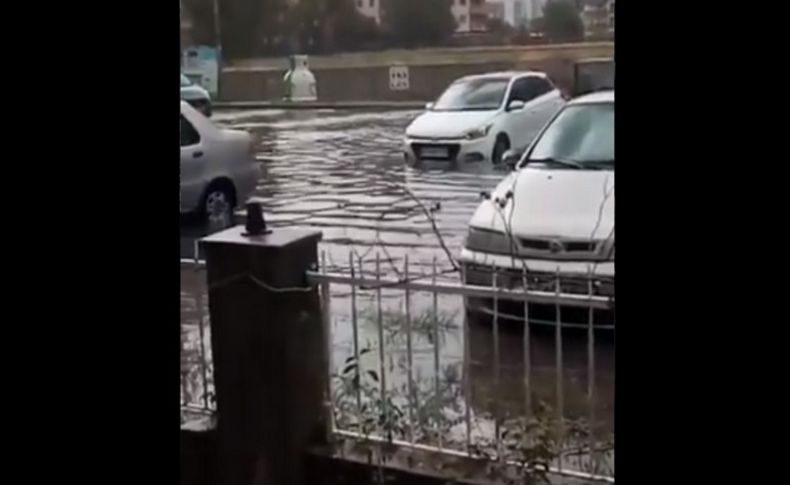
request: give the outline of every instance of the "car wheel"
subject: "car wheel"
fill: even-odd
[[[214,184],[207,189],[203,199],[201,210],[206,220],[212,228],[229,228],[232,223],[234,204],[234,197],[232,189],[224,184]]]
[[[203,107],[203,113],[205,117],[210,118],[212,115],[212,108],[210,102],[206,102]]]
[[[498,135],[492,154],[491,160],[494,165],[498,165],[502,163],[503,156],[508,149],[510,149],[510,143],[508,138],[504,135]]]

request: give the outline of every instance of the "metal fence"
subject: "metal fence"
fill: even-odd
[[[604,482],[614,483],[614,435],[598,426],[596,404],[600,392],[596,387],[596,340],[601,332],[614,335],[613,321],[602,324],[595,321],[600,312],[613,312],[614,297],[601,295],[592,276],[586,278],[587,294],[580,293],[577,277],[570,291],[564,291],[562,275],[555,274],[553,292],[524,269],[519,279],[491,269],[489,286],[464,284],[464,268],[459,279],[438,270],[435,258],[418,272],[409,266],[408,254],[397,269],[391,259],[383,260],[378,254],[366,261],[349,253],[348,265],[329,267],[322,252],[320,270],[307,273],[308,282],[319,287],[329,360],[326,393],[330,419],[328,432],[335,438],[383,443],[459,457],[487,458],[491,463],[520,468],[536,464],[551,473]],[[204,306],[204,286],[198,283],[191,291],[191,303],[182,306],[182,408],[213,412],[208,318]],[[564,342],[570,332],[583,341],[586,352],[586,388],[579,405],[569,411],[566,401]],[[515,324],[520,331],[521,376],[506,382],[502,372],[502,329],[506,325],[511,338]],[[553,385],[540,381],[533,368],[536,326],[553,344]],[[444,356],[440,343],[447,328],[455,328],[463,341],[461,358]],[[181,259],[182,277],[193,275],[205,281],[203,261]],[[563,311],[586,311],[587,324],[563,322]],[[491,347],[488,368],[473,356],[473,346]],[[504,386],[520,397],[516,406],[507,406],[497,393]],[[554,322],[531,316],[536,307],[554,307]],[[443,316],[444,309],[462,307],[461,325],[453,327],[454,319]],[[503,305],[521,307],[520,322],[511,313],[506,320],[499,314]],[[550,406],[536,396],[538,387],[553,394]],[[482,365],[486,370],[475,391],[472,374]],[[382,270],[382,261],[397,274],[389,277]],[[349,332],[350,346],[334,332]],[[483,303],[484,310],[472,306],[471,302]]]
[[[213,375],[211,362],[210,329],[207,307],[207,296],[205,292],[205,263],[196,257],[192,259],[181,259],[182,276],[181,299],[181,399],[182,415],[189,413],[209,414],[214,412],[216,408],[213,393]]]
[[[381,256],[365,261],[351,253],[345,271],[329,272],[323,253],[320,271],[307,273],[309,282],[320,286],[328,349],[336,355],[328,377],[332,411],[331,433],[344,437],[380,440],[398,445],[460,456],[485,457],[494,462],[524,467],[530,459],[542,462],[550,472],[592,480],[614,482],[613,433],[602,440],[596,424],[596,333],[613,333],[614,296],[600,296],[600,282],[590,275],[586,279],[586,295],[579,292],[579,278],[574,278],[570,291],[563,291],[563,276],[555,274],[553,291],[546,291],[545,281],[537,279],[524,268],[519,278],[490,268],[490,285],[468,285],[462,268],[461,279],[445,279],[434,258],[428,272],[412,272],[407,254],[397,277],[383,277]],[[501,365],[500,332],[504,322],[499,310],[505,303],[521,305],[520,321],[515,323],[523,327],[521,393],[523,400],[516,411],[500,407]],[[582,419],[570,419],[566,412],[563,350],[564,332],[586,339],[587,408]],[[450,295],[464,299],[450,304],[463,305],[463,338],[462,379],[454,389],[441,363],[440,332],[448,320],[441,315],[439,299]],[[532,327],[541,326],[544,334],[550,324],[554,343],[554,406],[552,410],[535,401],[531,349]],[[485,394],[494,394],[490,415],[475,412],[472,367],[475,363],[471,333],[473,320],[479,334],[480,322],[491,335],[491,374],[482,385]],[[339,294],[347,297],[350,308],[351,348],[345,359],[333,352],[333,322]],[[430,358],[423,359],[425,380],[417,376],[415,337],[421,333],[428,336]],[[402,368],[385,365],[390,355],[404,350],[384,334],[391,333],[394,325],[402,332],[405,357]],[[360,342],[361,314],[367,315],[366,324],[375,327],[375,344]],[[586,310],[586,325],[563,321],[563,310]],[[545,306],[554,307],[555,321],[530,317],[532,310]],[[400,317],[393,318],[392,305],[383,304],[384,297],[395,298],[401,295]],[[415,301],[423,301],[427,315],[415,313]],[[475,428],[487,423],[494,433],[475,433]],[[612,320],[595,322],[601,312],[612,312]],[[507,323],[512,334],[514,316],[509,314]],[[332,292],[336,286],[347,289],[349,293]],[[366,312],[361,302],[366,300],[372,308]],[[398,393],[397,379],[406,381]],[[483,303],[484,312],[470,303]],[[569,465],[575,455],[576,467]]]

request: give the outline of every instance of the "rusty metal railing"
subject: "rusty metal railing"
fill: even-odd
[[[213,396],[213,381],[210,351],[208,315],[205,309],[205,278],[204,274],[205,262],[198,259],[196,250],[194,259],[181,259],[182,276],[184,271],[196,280],[186,286],[182,284],[182,298],[187,295],[193,309],[185,314],[182,305],[181,326],[181,403],[182,411],[193,413],[213,413],[216,408]]]
[[[362,259],[349,254],[349,268],[344,272],[328,272],[325,256],[322,252],[320,271],[307,272],[307,280],[320,288],[323,303],[324,323],[329,354],[333,354],[332,341],[332,287],[336,285],[351,288],[344,296],[350,298],[351,316],[345,320],[350,322],[353,354],[343,364],[355,363],[357,369],[349,375],[355,383],[350,414],[358,413],[355,428],[344,428],[335,418],[330,421],[329,431],[337,436],[361,438],[458,456],[479,457],[478,437],[473,436],[470,370],[469,308],[465,308],[463,319],[464,347],[462,396],[464,437],[460,449],[447,443],[435,423],[436,443],[419,442],[415,437],[415,416],[420,405],[415,401],[414,352],[412,339],[413,295],[418,292],[431,293],[432,332],[435,343],[439,339],[437,299],[441,294],[489,300],[493,349],[493,385],[496,390],[500,384],[500,305],[502,301],[523,302],[523,395],[524,417],[528,418],[533,411],[530,328],[536,324],[530,317],[530,304],[553,305],[556,311],[556,320],[548,323],[554,327],[554,363],[557,434],[561,441],[566,431],[563,424],[566,420],[563,343],[563,334],[569,327],[586,328],[587,348],[587,398],[590,404],[586,417],[590,431],[586,447],[592,460],[599,446],[594,437],[596,418],[594,402],[596,397],[595,372],[595,332],[603,330],[613,332],[613,325],[595,326],[594,320],[595,311],[614,309],[614,297],[595,295],[592,276],[588,275],[587,294],[563,293],[558,272],[554,292],[529,289],[527,270],[523,271],[521,288],[507,288],[500,286],[496,269],[492,269],[491,286],[464,284],[463,269],[460,281],[439,281],[435,257],[429,274],[411,275],[408,254],[403,259],[403,268],[398,278],[382,276],[381,257],[376,254],[373,274],[366,273]],[[391,353],[384,335],[382,290],[390,292],[400,290],[404,299],[405,319],[402,323],[406,343],[405,372],[407,395],[401,402],[408,408],[404,414],[406,422],[402,440],[364,427],[364,409],[387,400],[388,384],[393,378],[384,362]],[[378,360],[372,365],[378,374],[378,387],[363,400],[364,388],[361,384],[360,339],[358,311],[360,292],[373,292],[373,322],[376,326]],[[547,468],[552,473],[610,483],[614,482],[613,463],[609,472],[599,473],[596,468],[585,471],[566,466],[564,458],[568,454],[561,451]],[[502,434],[503,417],[494,398],[494,453],[488,456],[494,461],[512,465],[517,462],[504,457]],[[567,307],[587,309],[587,324],[566,324],[562,319],[562,309]],[[433,388],[439,393],[440,355],[437,342],[433,349]],[[338,404],[333,401],[333,385],[327,388],[327,404],[331,416],[336,416]],[[337,380],[338,374],[330,367],[329,383]],[[537,325],[546,326],[546,321],[538,321]]]
[[[588,280],[588,294],[563,292],[560,274],[554,291],[530,290],[526,270],[522,273],[521,287],[505,287],[499,283],[497,271],[493,268],[490,286],[464,284],[463,267],[459,282],[457,277],[440,280],[435,257],[428,273],[413,274],[407,256],[397,278],[383,275],[380,255],[366,262],[350,253],[348,268],[329,267],[326,263],[326,253],[322,251],[320,268],[306,273],[307,282],[320,290],[323,322],[329,361],[325,392],[329,418],[327,432],[334,436],[358,438],[458,456],[480,458],[480,438],[472,430],[480,423],[472,401],[470,333],[470,308],[464,308],[462,332],[464,337],[462,369],[463,377],[460,386],[461,411],[453,425],[464,435],[458,440],[444,434],[438,420],[432,423],[433,443],[417,437],[417,415],[422,411],[416,393],[413,329],[415,293],[430,294],[428,309],[430,326],[427,330],[436,344],[431,350],[430,363],[433,373],[429,386],[437,396],[441,390],[440,374],[443,356],[437,346],[440,337],[439,298],[450,296],[488,300],[493,358],[493,387],[500,387],[501,321],[501,306],[503,302],[523,303],[523,339],[520,344],[523,355],[523,418],[530,418],[534,408],[533,389],[535,385],[532,363],[532,327],[553,325],[554,357],[554,393],[557,434],[561,439],[567,432],[563,424],[566,419],[563,342],[564,332],[581,327],[586,330],[587,374],[586,397],[590,404],[586,416],[590,432],[586,442],[575,446],[586,449],[592,461],[601,447],[593,433],[597,419],[594,403],[599,392],[596,388],[596,331],[614,332],[613,326],[594,324],[595,312],[614,308],[614,298],[594,294],[592,276]],[[363,413],[373,402],[386,403],[393,399],[389,395],[398,379],[405,379],[405,398],[399,402],[405,407],[403,433],[398,437],[373,429],[349,428],[337,421],[337,403],[332,399],[338,387],[337,373],[331,364],[336,351],[332,332],[340,302],[332,287],[348,288],[342,299],[350,299],[351,316],[346,320],[351,326],[351,361],[358,365],[352,376],[357,382],[350,400],[352,414],[358,414],[361,422]],[[198,342],[195,354],[199,367],[189,375],[198,379],[202,393],[189,392],[182,375],[182,408],[196,411],[213,412],[208,316],[203,313],[204,287],[192,288],[196,316],[186,322],[182,314],[182,334],[185,327]],[[386,338],[384,293],[401,293],[405,311],[401,331],[405,332],[405,370],[394,376],[387,364],[395,352]],[[595,467],[584,471],[568,465],[566,458],[571,451],[560,451],[547,468],[551,473],[609,483],[614,483],[613,463],[609,470],[600,471]],[[376,328],[372,335],[378,349],[363,348],[360,335],[359,303],[362,294],[371,295],[373,310],[369,319]],[[493,461],[516,466],[518,462],[505,456],[503,437],[504,417],[495,401],[492,424],[494,431],[493,453],[486,456]],[[366,371],[375,370],[377,386],[369,395],[360,383],[362,353],[369,352],[375,361]],[[554,306],[557,314],[554,322],[533,319],[530,313],[533,304]],[[587,309],[587,324],[567,323],[562,320],[563,308]],[[181,260],[181,268],[204,280],[205,262],[195,258]],[[386,422],[392,418],[393,407],[387,404],[382,411]]]

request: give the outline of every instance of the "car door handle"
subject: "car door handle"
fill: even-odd
[[[193,154],[193,158],[201,158],[203,156],[203,152],[201,151],[195,151]]]

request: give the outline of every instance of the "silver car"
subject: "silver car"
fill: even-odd
[[[554,292],[559,278],[561,292],[586,295],[591,290],[597,296],[613,297],[615,272],[614,169],[614,90],[581,96],[569,102],[547,125],[527,150],[514,169],[478,207],[471,221],[465,246],[460,258],[465,270],[465,281],[470,284],[491,286],[495,271],[500,285],[521,287],[525,278],[530,290]],[[558,315],[555,305],[530,305],[530,322],[554,324]],[[585,326],[588,321],[587,308],[561,308],[562,323]],[[523,302],[502,303],[500,316],[523,320]],[[614,311],[596,310],[595,325],[614,326]],[[491,312],[491,301],[469,300],[471,308]]]
[[[254,190],[261,173],[259,164],[255,158],[252,136],[244,131],[221,129],[186,102],[181,101],[180,132],[181,143],[180,180],[180,209],[182,214],[197,213],[215,222],[230,224],[234,208],[246,201]]]
[[[211,98],[207,90],[198,85],[191,82],[185,75],[181,74],[181,85],[180,92],[181,100],[185,101],[204,114],[205,116],[210,117],[212,113],[212,107]]]

